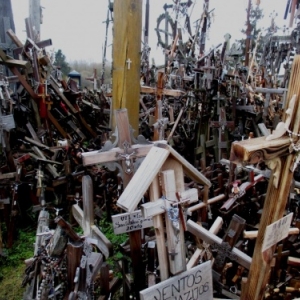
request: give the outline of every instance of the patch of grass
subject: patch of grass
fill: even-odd
[[[108,239],[112,244],[113,246],[113,256],[112,256],[107,259],[107,263],[114,269],[114,263],[122,258],[123,256],[119,249],[119,245],[123,243],[128,239],[128,235],[126,234],[120,234],[116,235],[113,230],[113,226],[112,222],[107,221],[107,219],[105,213],[104,213],[99,223],[99,227],[102,232]]]
[[[25,288],[22,288],[21,285],[23,278],[25,269],[25,265],[24,260],[32,257],[34,253],[34,249],[33,244],[35,241],[35,232],[33,229],[25,230],[23,229],[18,231],[18,236],[14,243],[12,248],[5,251],[6,256],[0,258],[0,300],[21,300],[25,291]]]
[[[23,295],[25,291],[26,288],[22,288],[21,285],[25,269],[25,265],[24,262],[23,262],[18,265],[13,267],[9,266],[1,267],[1,274],[2,276],[0,286],[0,300],[19,300],[23,299]]]

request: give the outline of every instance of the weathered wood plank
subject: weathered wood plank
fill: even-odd
[[[211,265],[211,261],[208,261],[200,265],[171,278],[160,283],[150,287],[140,292],[141,300],[166,299],[191,299],[212,300],[213,298],[212,276]]]
[[[126,211],[133,212],[136,208],[141,199],[162,166],[169,154],[168,150],[153,146],[147,155],[131,180],[118,200],[117,205]]]

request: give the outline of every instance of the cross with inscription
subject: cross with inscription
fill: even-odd
[[[116,118],[117,138],[113,145],[109,140],[100,151],[95,151],[84,153],[82,155],[83,166],[94,165],[100,165],[108,167],[108,169],[113,170],[117,168],[122,173],[123,187],[125,188],[130,181],[134,173],[134,161],[147,155],[153,144],[140,137],[135,142],[142,142],[145,144],[131,144],[133,138],[131,132],[128,118],[127,109],[120,109],[115,112]],[[142,290],[145,284],[145,273],[140,264],[142,257],[141,247],[142,243],[141,238],[141,230],[136,230],[129,233],[131,256],[133,269],[135,288]],[[118,147],[114,146],[118,145]]]
[[[299,97],[300,92],[299,79],[300,56],[296,55],[293,62],[285,110],[282,122],[278,123],[276,129],[268,137],[260,137],[233,143],[232,145],[230,159],[234,163],[246,163],[255,164],[264,160],[267,165],[272,171],[260,221],[257,239],[254,250],[253,259],[247,280],[247,284],[243,286],[241,299],[259,300],[264,298],[265,288],[269,279],[268,275],[271,267],[271,262],[275,247],[272,247],[262,254],[262,249],[264,237],[267,226],[282,218],[285,212],[286,204],[289,194],[290,188],[293,178],[294,167],[297,162],[296,156],[299,155],[299,147],[300,114]],[[274,205],[274,199],[276,199],[276,205]]]

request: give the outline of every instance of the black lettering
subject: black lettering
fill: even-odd
[[[184,280],[183,281],[183,291],[185,288],[185,280],[188,276],[189,275],[186,276],[181,278],[180,281]]]
[[[192,292],[192,298],[193,300],[197,300],[198,298],[198,287],[197,287],[193,289]]]
[[[163,286],[162,293],[163,300],[166,300],[170,298],[171,297],[165,298],[166,295],[167,297],[167,292],[165,291],[168,287],[169,289],[169,285],[164,287]]]
[[[177,288],[174,283],[173,285],[172,283],[171,288],[172,296],[177,295],[175,294],[180,293],[180,281],[177,281]],[[174,295],[174,288],[176,291]]]
[[[161,300],[161,294],[159,289],[156,289],[156,290],[158,294],[158,296],[154,295],[154,300]]]
[[[204,293],[205,292],[207,292],[209,290],[209,286],[207,281],[203,286]]]
[[[184,293],[184,297],[186,295],[188,296],[184,299],[186,300],[189,300],[190,299],[189,294],[190,296],[190,291],[188,291]]]
[[[204,292],[203,285],[202,285],[198,287],[198,292],[199,296],[203,294]]]
[[[195,283],[195,284],[199,284],[202,280],[202,276],[200,275],[201,271],[202,270],[198,270],[195,275],[195,280],[196,278]]]
[[[194,285],[195,281],[195,279],[194,274],[190,274],[188,277],[187,282],[187,286],[190,288]],[[192,280],[189,279],[192,278]]]

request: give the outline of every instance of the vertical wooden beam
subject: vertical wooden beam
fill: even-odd
[[[134,134],[138,136],[139,118],[140,77],[140,61],[141,41],[142,19],[142,0],[115,0],[114,5],[113,55],[113,95],[112,112],[118,109],[127,108],[129,117],[129,122],[134,130]],[[115,119],[112,119],[112,127],[115,128]]]
[[[40,41],[40,32],[41,16],[41,9],[40,0],[30,0],[29,3],[29,17],[34,30],[34,40],[35,42]]]
[[[295,151],[288,156],[280,157],[282,167],[280,175],[278,187],[277,188],[272,184],[274,175],[273,172],[269,182],[267,193],[261,218],[252,261],[248,276],[247,284],[243,285],[241,299],[254,300],[259,300],[264,299],[265,288],[268,282],[271,268],[271,262],[275,248],[275,245],[262,253],[262,249],[265,232],[267,226],[282,218],[284,214],[293,177],[293,173],[291,170],[291,166],[293,166]],[[286,108],[290,106],[288,102],[295,93],[297,98],[291,123],[290,128],[292,131],[298,133],[300,129],[300,107],[299,103],[300,87],[299,81],[300,57],[299,55],[295,56],[291,72],[291,75],[287,98]],[[287,118],[286,114],[283,119]]]

